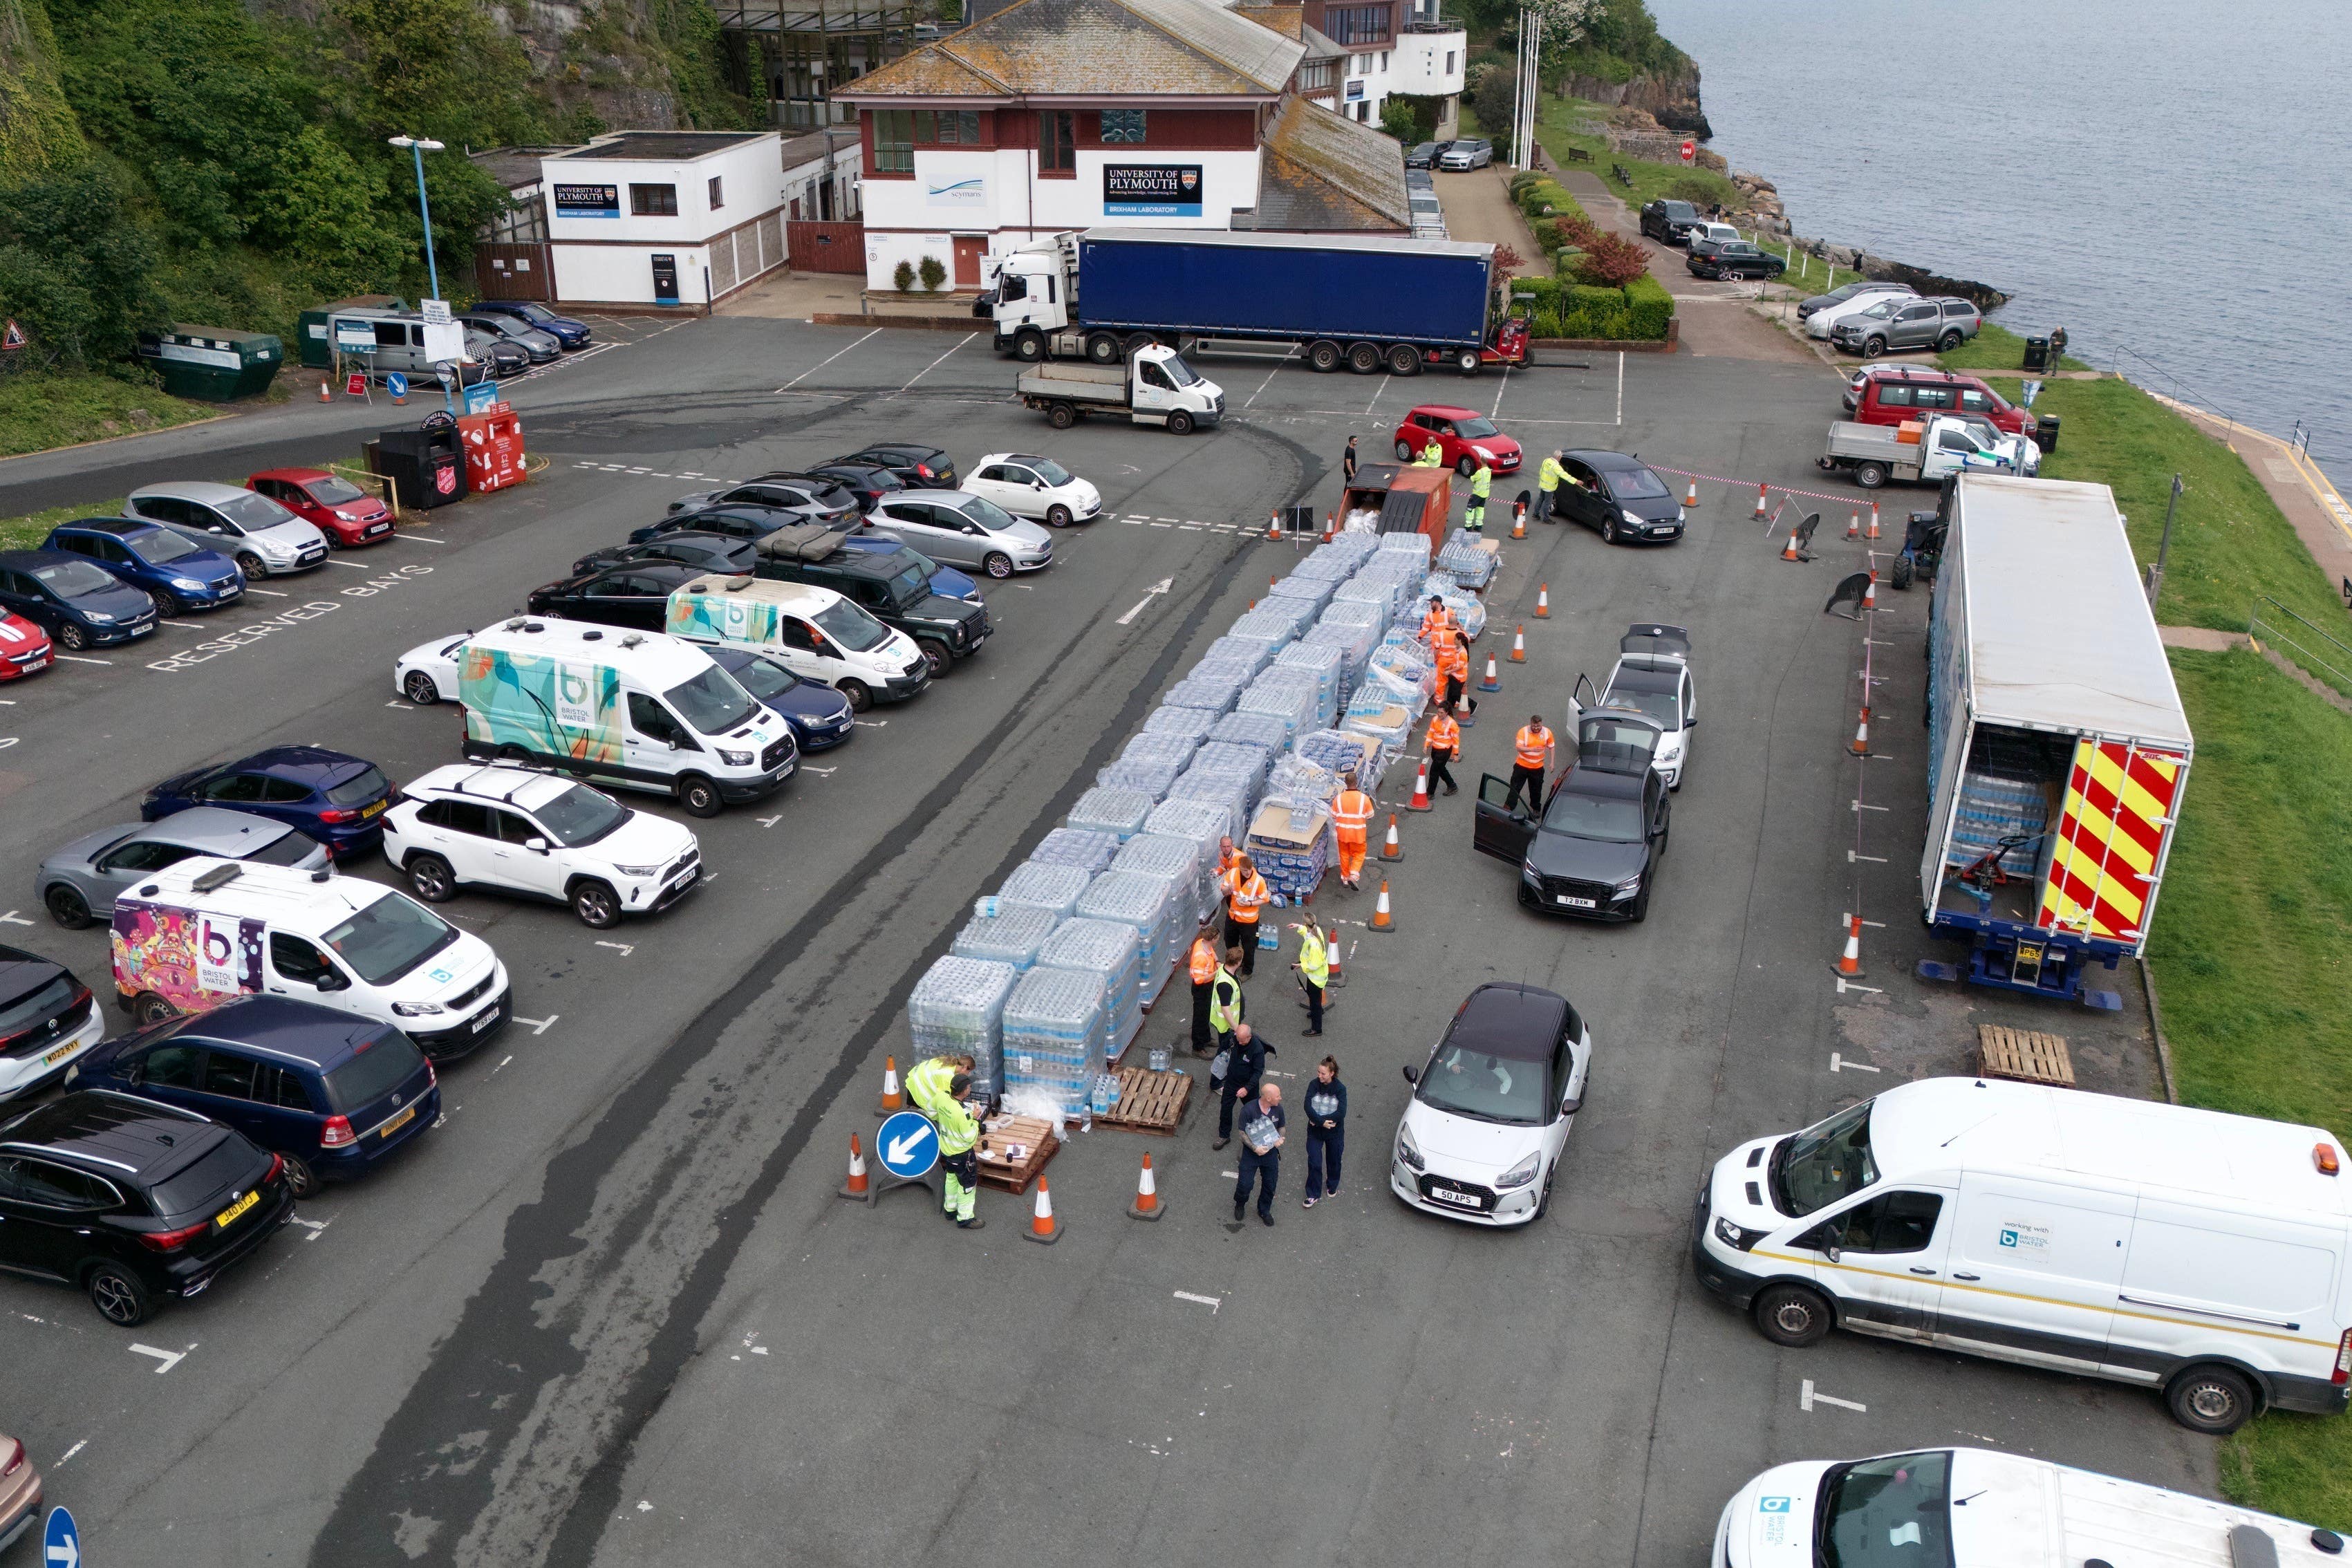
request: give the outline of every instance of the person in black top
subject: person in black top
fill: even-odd
[[[1352,435],[1348,438],[1342,459],[1343,482],[1352,486],[1357,475],[1359,459],[1356,437]]]
[[[1235,1111],[1256,1096],[1265,1069],[1266,1048],[1255,1037],[1253,1026],[1244,1021],[1236,1027],[1225,1050],[1220,1053],[1224,1067],[1221,1074],[1216,1062],[1212,1062],[1211,1092],[1218,1098],[1218,1135],[1212,1148],[1221,1151],[1230,1142]]]
[[[1337,1058],[1327,1055],[1318,1066],[1316,1079],[1306,1089],[1303,1105],[1307,1119],[1305,1207],[1313,1207],[1324,1196],[1338,1194],[1344,1142],[1348,1091],[1339,1080]]]
[[[1263,1225],[1272,1226],[1274,1196],[1279,1173],[1280,1150],[1286,1123],[1279,1086],[1269,1082],[1260,1087],[1255,1102],[1243,1106],[1242,1116],[1244,1147],[1239,1158],[1234,1219],[1236,1226],[1241,1223],[1254,1184],[1257,1186],[1256,1211]]]

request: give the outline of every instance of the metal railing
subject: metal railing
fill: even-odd
[[[2272,647],[2317,679],[2336,687],[2337,690],[2352,697],[2352,646],[2273,599],[2264,596],[2256,599],[2249,614],[2248,637]]]

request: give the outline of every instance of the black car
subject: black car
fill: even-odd
[[[716,506],[740,503],[790,512],[803,522],[829,523],[860,515],[864,510],[852,491],[830,479],[796,471],[779,471],[714,491],[691,492],[667,503],[667,516],[704,510]]]
[[[118,1092],[83,1089],[18,1113],[0,1126],[0,1268],[84,1289],[100,1314],[118,1326],[131,1327],[149,1318],[160,1298],[196,1296],[292,1218],[296,1204],[282,1159],[199,1113]]]
[[[772,534],[759,544],[756,574],[772,580],[808,584],[838,593],[885,624],[911,637],[924,656],[933,679],[946,675],[955,661],[976,653],[993,629],[982,605],[934,594],[924,563],[910,551],[875,553],[841,548],[840,536],[812,528]]]
[[[1405,167],[1409,170],[1433,170],[1436,159],[1444,144],[1436,142],[1425,142],[1411,147],[1405,154]]]
[[[572,566],[573,574],[583,574],[603,568],[628,563],[674,563],[693,566],[703,572],[742,574],[752,570],[753,552],[750,541],[716,533],[680,532],[664,534],[647,542],[606,547],[579,559]]]
[[[1692,229],[1706,220],[1693,204],[1677,200],[1658,199],[1644,205],[1640,211],[1640,230],[1643,235],[1676,247],[1687,243]]]
[[[65,966],[24,950],[0,944],[0,1101],[37,1092],[68,1071],[73,1057],[94,1043],[102,1030],[93,1024],[97,1008],[91,994]]]
[[[886,496],[904,490],[908,487],[891,468],[878,463],[860,462],[840,462],[823,465],[811,470],[813,477],[827,479],[845,489],[856,499],[861,511],[868,511]]]
[[[828,460],[824,467],[849,464],[870,464],[889,469],[907,489],[955,489],[960,481],[952,458],[946,451],[924,444],[877,443],[855,453]]]
[[[1710,279],[1777,278],[1786,269],[1784,259],[1745,240],[1695,241],[1686,262],[1686,270],[1695,276]]]
[[[42,626],[60,647],[71,652],[123,643],[153,632],[159,621],[157,605],[150,595],[121,581],[91,562],[56,549],[0,552],[0,610],[9,610]]]
[[[706,574],[704,568],[675,563],[638,561],[592,569],[530,591],[526,606],[529,614],[657,632],[667,628],[668,598],[677,589]]]
[[[1670,800],[1666,781],[1651,765],[1662,731],[1654,721],[1631,708],[1598,707],[1579,712],[1576,759],[1556,782],[1539,821],[1509,796],[1507,780],[1483,774],[1474,815],[1474,846],[1478,851],[1519,864],[1517,900],[1530,910],[1600,920],[1641,921],[1648,911],[1656,867],[1668,841]]]
[[[1684,513],[1671,488],[1638,458],[1610,451],[1581,449],[1564,452],[1561,461],[1570,481],[1558,487],[1553,515],[1594,529],[1608,542],[1670,542],[1682,537],[1685,528]]]
[[[752,542],[782,528],[808,525],[812,520],[793,510],[745,502],[716,505],[671,516],[631,531],[629,542],[641,543],[672,534],[685,532],[719,534]],[[845,532],[857,526],[863,520],[853,504],[818,526]]]

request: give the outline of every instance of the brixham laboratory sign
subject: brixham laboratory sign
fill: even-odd
[[[1202,216],[1202,165],[1104,165],[1104,215],[1109,216],[1198,217]]]

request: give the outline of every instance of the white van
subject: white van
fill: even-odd
[[[1752,1315],[1764,1336],[1786,1347],[1813,1344],[1834,1327],[2159,1388],[2177,1420],[2202,1433],[2230,1433],[2265,1405],[2312,1413],[2343,1413],[2352,1365],[2352,1270],[2347,1270],[2347,1177],[2344,1145],[2326,1131],[2175,1106],[2004,1081],[1939,1078],[1900,1086],[1801,1131],[1744,1143],[1719,1162],[1699,1194],[1692,1248],[1699,1280]]]
[[[464,750],[468,758],[534,762],[580,777],[673,794],[691,815],[712,817],[725,805],[764,797],[795,772],[799,758],[787,721],[757,700],[700,647],[671,637],[552,619],[520,617],[469,637],[459,655],[458,694],[467,727]]]
[[[2196,1496],[1992,1450],[1957,1447],[1837,1462],[1808,1460],[1777,1466],[1759,1475],[1734,1495],[1720,1516],[1709,1563],[1718,1568],[2071,1568],[2087,1563],[2165,1564],[2169,1568],[2335,1568],[2345,1543],[2333,1532]]]
[[[513,1015],[509,974],[488,943],[452,926],[403,893],[368,879],[199,856],[169,867],[117,896],[111,924],[112,976],[121,1003],[142,1025],[207,1009],[244,995],[270,994],[319,1003],[392,1024],[436,1061],[464,1056],[493,1037]]]
[[[826,685],[861,705],[860,689],[876,701],[895,701],[919,692],[930,678],[929,663],[911,637],[888,626],[839,594],[824,587],[735,575],[708,574],[685,583],[669,596],[667,625],[670,635],[695,642],[730,644],[757,650],[782,664],[798,677]]]

